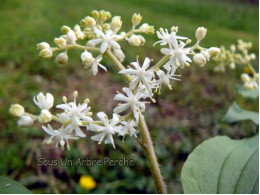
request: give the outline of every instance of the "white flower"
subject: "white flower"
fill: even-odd
[[[200,42],[203,38],[204,40],[207,30],[207,29],[203,27],[199,27],[199,29],[198,27],[195,33],[195,36],[198,42]]]
[[[32,125],[34,121],[30,116],[22,116],[17,122],[18,126],[24,127],[28,127]]]
[[[122,62],[125,58],[125,56],[122,50],[120,49],[115,49],[114,52],[115,56],[117,57],[120,62]]]
[[[43,123],[47,123],[51,121],[52,119],[52,115],[49,111],[49,110],[44,109],[42,110],[41,111],[41,112],[38,118],[39,122]]]
[[[37,47],[37,50],[50,49],[50,45],[46,42],[40,42],[42,43],[38,43],[36,47]]]
[[[56,130],[54,130],[48,123],[48,127],[42,126],[42,128],[46,133],[50,135],[50,137],[44,141],[45,143],[50,144],[53,142],[54,142],[56,148],[59,144],[63,150],[66,143],[66,145],[68,150],[70,149],[68,140],[71,139],[75,140],[80,138],[76,137],[75,137],[70,134],[70,127],[61,127],[60,129]]]
[[[218,55],[219,53],[220,55],[220,48],[214,47],[212,47],[208,49],[208,51],[211,57],[214,57]]]
[[[113,136],[114,134],[119,132],[121,128],[121,126],[117,126],[120,120],[119,119],[117,114],[113,114],[113,117],[109,123],[109,121],[107,116],[104,112],[100,112],[98,113],[97,114],[98,118],[100,119],[103,124],[104,125],[91,124],[89,127],[90,130],[93,131],[99,132],[100,133],[96,135],[91,137],[92,140],[97,141],[100,145],[102,142],[104,138],[105,140],[105,144],[112,144],[114,148],[115,148]]]
[[[191,62],[191,59],[186,55],[190,54],[190,49],[188,48],[184,48],[186,44],[184,42],[180,42],[180,44],[179,45],[177,39],[173,38],[170,45],[170,48],[163,48],[162,47],[161,52],[166,55],[170,55],[171,56],[169,61],[167,63],[171,65],[176,67],[177,68],[179,67],[184,68],[185,65],[187,65],[188,67],[189,63],[187,62]]]
[[[203,54],[199,53],[197,53],[193,56],[193,60],[194,62],[202,67],[206,64],[207,61]]]
[[[48,110],[53,107],[54,99],[53,95],[49,93],[48,92],[45,96],[41,91],[37,96],[33,98],[34,103],[41,109],[45,109]]]
[[[154,46],[159,43],[161,45],[171,44],[172,40],[176,39],[180,39],[183,40],[187,39],[187,37],[177,36],[175,31],[172,31],[170,34],[167,29],[164,29],[160,28],[160,31],[156,31],[158,38],[162,40],[160,40],[154,43]]]
[[[151,80],[154,76],[154,74],[153,70],[145,70],[149,67],[150,63],[150,59],[146,57],[141,68],[140,65],[138,61],[136,62],[132,62],[131,65],[133,65],[134,68],[130,68],[123,70],[122,70],[118,73],[125,74],[129,74],[133,76],[135,78],[131,81],[130,85],[130,89],[135,89],[138,85],[141,82],[146,88],[149,92],[150,96],[154,95],[153,94],[151,88]]]
[[[124,88],[122,89],[126,94],[126,96],[120,93],[116,95],[115,94],[114,100],[119,101],[126,102],[121,104],[115,108],[114,107],[114,111],[115,113],[119,113],[123,112],[128,109],[129,109],[130,107],[133,112],[134,116],[137,122],[139,119],[139,115],[138,110],[139,108],[141,112],[144,112],[145,110],[145,103],[147,102],[141,102],[140,99],[144,98],[144,95],[140,93],[133,94],[132,90],[128,88]]]
[[[69,45],[73,45],[76,44],[77,37],[76,36],[74,31],[70,29],[70,31],[69,29],[66,35],[66,40]]]
[[[100,64],[100,62],[102,59],[102,55],[100,55],[96,57],[92,63],[92,67],[93,75],[96,75],[98,72],[98,67],[102,68],[103,70],[107,71],[107,69],[104,65]]]
[[[210,59],[210,55],[208,51],[209,50],[204,50],[202,51],[201,52],[201,53],[206,59],[208,62]]]
[[[94,39],[89,41],[88,43],[92,45],[96,45],[101,43],[100,50],[101,53],[104,53],[107,49],[110,50],[112,46],[115,49],[120,49],[120,45],[115,41],[120,38],[119,37],[119,36],[115,34],[114,33],[112,30],[107,30],[105,34],[100,30],[95,27],[94,28],[94,32],[101,38]]]
[[[136,121],[132,120],[127,120],[129,121],[122,121],[121,124],[123,125],[119,133],[119,135],[123,136],[123,140],[124,139],[125,135],[129,134],[131,136],[137,137],[137,134],[140,132],[134,128],[138,126],[137,125]]]
[[[86,50],[81,54],[81,59],[83,63],[85,66],[91,63],[95,60],[93,57],[91,53]]]
[[[22,117],[23,116],[25,112],[24,107],[18,104],[12,104],[9,109],[10,114],[11,114],[18,117]]]
[[[45,48],[47,49],[43,49],[39,52],[39,56],[42,58],[51,58],[53,55],[53,49],[51,48]]]
[[[139,29],[140,32],[148,34],[153,34],[154,32],[154,26],[151,26],[146,23],[145,23],[141,25]]]
[[[79,104],[76,103],[77,92],[75,90],[74,95],[74,101],[68,103],[65,101],[64,100],[65,104],[61,104],[56,106],[57,108],[62,109],[64,110],[64,114],[63,112],[62,115],[63,120],[67,119],[68,121],[70,118],[71,122],[70,127],[75,130],[76,135],[80,137],[84,137],[86,136],[82,131],[79,126],[83,125],[82,124],[81,120],[82,120],[92,124],[93,120],[90,116],[91,115],[89,111],[90,111],[91,107],[88,107],[87,103]]]
[[[66,38],[65,40],[63,37],[58,37],[60,38],[56,38],[55,37],[54,42],[58,47],[63,49],[66,48],[67,44]]]
[[[158,89],[160,94],[161,87],[163,84],[169,87],[169,89],[172,89],[170,82],[170,79],[177,80],[181,80],[175,77],[179,77],[179,75],[174,74],[174,73],[173,71],[170,75],[169,71],[166,75],[163,70],[160,70],[156,71],[156,73],[159,78],[158,80],[154,79],[153,82],[153,87],[151,88],[155,88],[157,92]]]
[[[133,34],[130,38],[127,38],[128,43],[134,46],[140,46],[144,44],[145,42],[145,40],[143,36],[139,35],[137,35]]]
[[[258,89],[258,78],[257,74],[255,77],[250,77],[248,74],[244,73],[241,75],[241,79],[244,83],[244,87],[247,89],[253,90],[254,89]]]
[[[63,52],[59,54],[58,54],[55,59],[55,62],[58,64],[62,65],[67,64],[68,60],[68,57],[67,52]]]

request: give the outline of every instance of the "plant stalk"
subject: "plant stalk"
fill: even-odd
[[[162,194],[167,194],[167,190],[164,182],[163,179],[155,153],[152,140],[143,115],[142,114],[139,109],[139,122],[138,126],[142,137],[142,141],[138,140],[139,144],[141,145],[145,152],[152,174],[152,176],[154,180],[157,192],[157,193]],[[125,68],[114,55],[111,51],[106,51],[106,55],[111,59],[119,70],[124,70]],[[156,68],[158,68],[162,65],[168,60],[170,56],[165,56],[151,69]],[[132,77],[129,75],[124,75],[126,80],[131,83]]]
[[[167,194],[167,191],[166,186],[163,180],[163,179],[159,166],[155,153],[152,140],[150,136],[149,130],[148,130],[146,122],[141,112],[139,111],[139,128],[142,138],[143,141],[141,145],[145,152],[147,159],[149,163],[150,169],[152,173],[152,176],[154,180],[156,188],[158,194]]]

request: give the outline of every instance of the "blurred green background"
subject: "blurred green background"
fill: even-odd
[[[66,95],[71,98],[74,90],[79,90],[79,99],[83,101],[85,97],[90,98],[94,113],[102,110],[110,114],[115,103],[112,99],[116,90],[120,90],[125,84],[120,76],[114,76],[115,71],[108,60],[104,60],[111,71],[107,73],[101,72],[95,77],[89,72],[83,69],[80,60],[80,51],[71,52],[69,64],[62,67],[56,65],[53,60],[43,60],[39,58],[36,49],[36,43],[44,41],[52,43],[54,37],[60,36],[60,27],[65,24],[72,27],[94,9],[103,9],[109,11],[114,15],[122,15],[123,29],[127,31],[130,27],[132,14],[136,12],[143,14],[143,21],[155,26],[156,31],[159,27],[168,28],[174,25],[179,26],[179,35],[187,36],[194,40],[194,32],[198,26],[205,26],[208,30],[207,35],[201,44],[206,47],[223,45],[228,46],[240,39],[253,42],[252,52],[259,54],[258,35],[259,24],[258,17],[258,1],[212,0],[107,0],[0,0],[0,98],[0,175],[7,176],[20,182],[36,193],[151,193],[155,191],[147,163],[143,151],[134,139],[127,137],[124,143],[116,138],[117,149],[103,145],[98,145],[87,137],[71,144],[71,151],[65,152],[41,144],[46,135],[40,129],[40,125],[24,129],[16,127],[16,119],[9,115],[8,109],[11,103],[18,103],[24,105],[27,110],[36,113],[40,111],[32,103],[32,97],[41,91],[54,94],[56,103],[60,103],[62,95]],[[235,100],[244,108],[258,111],[258,104],[250,100],[245,100],[236,94],[235,86],[241,84],[240,75],[244,68],[239,68],[234,71],[228,71],[224,74],[217,74],[213,72],[214,64],[209,62],[205,68],[201,68],[195,65],[180,72],[182,76],[182,82],[175,82],[173,90],[164,89],[161,97],[157,97],[158,102],[150,106],[145,115],[149,126],[162,172],[170,193],[182,193],[180,178],[181,168],[189,153],[202,141],[216,135],[226,135],[238,139],[254,135],[254,124],[249,121],[228,125],[220,121],[231,103]],[[104,166],[84,167],[74,166],[62,167],[36,166],[36,158],[41,157],[46,159],[63,158],[79,158],[101,159],[106,156],[116,159],[128,158],[132,155],[135,159],[135,166],[113,167]],[[158,60],[161,56],[158,46],[153,48],[152,44],[157,40],[156,35],[146,36],[147,42],[144,47],[128,47],[123,43],[122,48],[126,53],[126,64],[135,60],[135,56],[139,55],[142,59],[146,56]],[[87,175],[93,177],[97,184],[96,188],[90,191],[82,189],[79,185],[79,179],[81,175]],[[258,56],[254,65],[258,70]]]

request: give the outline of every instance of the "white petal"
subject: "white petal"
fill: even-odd
[[[100,49],[100,52],[103,53],[108,49],[108,43],[109,42],[106,41],[102,42]]]
[[[103,139],[105,135],[106,134],[102,132],[102,133],[99,134],[91,137],[91,139],[95,141],[102,142]]]
[[[150,64],[150,59],[146,57],[143,63],[143,67],[141,68],[147,69]]]
[[[117,101],[123,101],[127,102],[128,100],[128,98],[124,95],[120,93],[120,94],[115,95],[114,100]]]
[[[75,134],[80,137],[86,137],[86,136],[79,127],[75,127]]]
[[[130,107],[129,103],[125,103],[120,105],[113,109],[115,110],[112,110],[116,113],[120,113],[126,110]]]

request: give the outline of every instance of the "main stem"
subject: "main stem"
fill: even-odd
[[[142,137],[142,141],[143,141],[140,145],[142,146],[146,154],[150,167],[152,174],[158,194],[166,194],[167,192],[167,190],[163,180],[157,159],[155,153],[152,140],[145,120],[144,117],[140,111],[139,113],[139,120],[140,118],[139,125],[139,129]]]
[[[152,176],[154,180],[157,191],[160,194],[166,194],[167,192],[159,166],[155,153],[152,140],[148,129],[144,117],[140,111],[139,110],[139,114],[140,120],[138,125],[142,138],[142,142],[139,142],[143,149],[144,149],[147,159],[149,163],[151,172],[152,172]],[[109,51],[106,51],[107,56],[111,59],[119,70],[124,70],[125,68],[118,60],[114,55],[113,53],[108,50]],[[166,56],[156,64],[154,68],[156,68],[160,67],[163,63],[165,61],[170,57]],[[125,75],[125,77],[130,83],[132,79],[133,78],[129,75]]]

